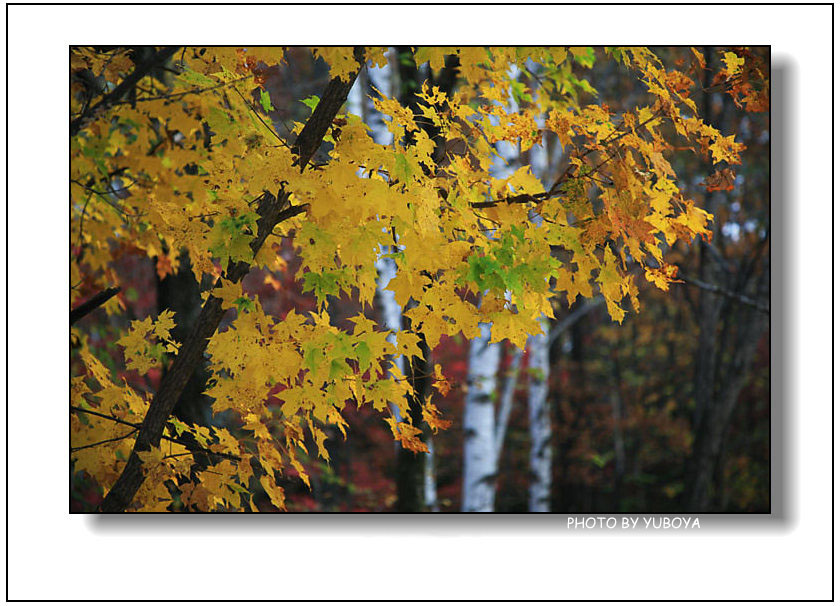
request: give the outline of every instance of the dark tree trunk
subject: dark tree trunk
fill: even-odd
[[[615,455],[615,464],[613,494],[613,510],[622,512],[622,497],[624,478],[626,467],[626,457],[623,425],[625,408],[621,393],[621,370],[617,351],[613,351],[612,360],[613,387],[610,396],[610,401],[612,410],[613,430],[613,443]]]
[[[716,349],[717,341],[716,336],[720,314],[720,302],[718,297],[709,290],[701,289],[699,293],[698,310],[698,326],[699,330],[696,357],[694,386],[695,406],[693,421],[694,428],[698,428],[702,425],[703,415],[712,405],[714,398]],[[708,284],[716,284],[716,274],[713,260],[708,245],[701,241],[699,258],[700,262],[699,271],[701,280]],[[702,99],[703,115],[707,121],[711,121],[711,94],[704,93]],[[707,192],[704,196],[704,208],[712,213],[712,196]],[[704,75],[704,88],[708,89],[711,84],[711,72],[707,70]],[[707,65],[711,59],[711,49],[708,47],[704,48]],[[709,164],[707,171],[712,168]]]
[[[397,510],[401,512],[418,512],[424,510],[424,471],[425,465],[423,453],[416,453],[404,448],[400,448],[397,457]],[[418,334],[421,338],[420,343],[422,358],[412,356],[409,362],[407,377],[415,395],[409,398],[409,414],[412,425],[419,428],[423,427],[422,410],[422,405],[431,387],[430,351],[422,334]]]
[[[401,448],[398,453],[396,470],[397,500],[396,509],[401,512],[418,512],[424,510],[424,455]],[[407,375],[415,393],[409,400],[409,415],[413,424],[418,428],[423,428],[422,413],[422,405],[431,388],[431,353],[422,334],[418,334],[423,358],[412,357],[409,362]],[[397,47],[399,83],[399,99],[401,104],[411,109],[415,115],[420,115],[417,94],[421,89],[420,78],[410,47]],[[454,85],[458,58],[448,57],[445,66],[438,77],[436,83],[444,92],[449,93]],[[440,132],[426,121],[422,121],[422,126],[436,146],[434,157],[438,157],[443,144]],[[403,326],[410,326],[410,321],[404,317]],[[429,439],[428,431],[424,431],[424,441]],[[407,144],[411,143],[411,135],[407,134]]]
[[[739,394],[746,381],[758,343],[766,328],[767,316],[761,310],[745,305],[737,296],[762,302],[768,297],[769,267],[761,256],[761,249],[757,249],[758,268],[750,263],[742,264],[740,272],[733,279],[732,272],[720,272],[717,268],[722,265],[731,266],[711,245],[701,242],[700,255],[700,279],[708,285],[721,285],[736,297],[727,299],[707,288],[700,288],[697,311],[699,335],[696,355],[694,388],[695,408],[693,421],[694,441],[691,456],[687,464],[684,502],[688,511],[701,512],[709,510],[715,494],[714,478],[716,468],[723,463],[720,459],[725,438]],[[711,120],[711,95],[707,92],[703,97],[703,112],[705,119],[717,127],[716,121]],[[712,197],[706,194],[706,209],[715,214]],[[711,87],[711,72],[707,71],[704,80],[704,89]],[[711,62],[712,49],[706,46],[705,55],[707,65]]]
[[[731,353],[731,358],[727,359],[725,368],[721,367],[717,381],[716,397],[704,414],[695,434],[695,443],[690,463],[689,488],[687,503],[690,510],[700,512],[708,510],[714,493],[712,483],[716,466],[718,465],[724,439],[741,390],[745,383],[759,342],[767,327],[767,316],[761,312],[745,306],[739,306],[733,312],[734,339],[732,347],[725,348]],[[765,268],[757,278],[756,298],[762,300],[766,295],[769,282],[769,268]]]
[[[190,268],[189,254],[184,251],[179,258],[179,269],[177,273],[168,275],[157,282],[158,302],[158,311],[170,310],[174,311],[176,324],[171,333],[174,340],[180,343],[184,342],[195,328],[201,309],[200,286]],[[211,420],[210,398],[204,394],[209,374],[205,360],[202,359],[189,379],[174,408],[174,415],[186,423],[208,425]]]

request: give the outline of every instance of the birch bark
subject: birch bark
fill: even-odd
[[[549,362],[549,323],[545,316],[539,320],[543,333],[530,336],[527,343],[529,354],[529,382],[528,405],[529,431],[531,443],[529,457],[529,512],[550,512],[551,477],[552,473],[551,446],[551,425],[547,398],[548,394]],[[559,156],[562,151],[557,144],[549,147],[544,139],[539,145],[535,145],[530,151],[530,163],[535,176],[539,178],[548,186],[551,165],[559,164]],[[534,223],[540,224],[543,220],[537,213],[531,218]]]
[[[464,459],[462,505],[462,512],[493,512],[496,475],[494,445],[495,413],[493,397],[496,387],[496,376],[500,360],[500,343],[490,343],[491,330],[489,324],[481,324],[481,335],[471,341],[469,353],[468,389],[467,393],[464,420]]]
[[[548,512],[550,508],[551,474],[551,427],[547,400],[549,367],[548,328],[547,319],[543,318],[540,322],[543,328],[543,334],[533,335],[528,340],[529,362],[528,360],[529,374],[528,414],[531,444],[529,460],[530,481],[529,492],[529,512]]]

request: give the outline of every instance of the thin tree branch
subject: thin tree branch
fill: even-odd
[[[191,453],[200,453],[212,456],[216,456],[230,460],[241,461],[241,457],[233,454],[213,451],[214,450],[196,446],[180,438],[174,438],[166,436],[161,436],[161,439],[183,446],[189,449]],[[80,413],[96,416],[116,423],[135,428],[128,435],[140,429],[142,425],[141,423],[134,423],[109,415],[93,410],[86,409],[74,406],[70,406],[70,410]],[[79,449],[97,445],[96,444],[77,448]]]
[[[765,314],[769,315],[770,311],[768,306],[762,302],[749,297],[740,293],[734,292],[718,285],[705,282],[678,272],[677,278],[689,284],[702,289],[728,298],[753,308]]]
[[[289,148],[289,144],[270,126],[265,121],[259,114],[251,102],[247,99],[242,94],[235,86],[233,89],[239,96],[242,100],[247,105],[254,115],[262,124],[283,146]]]
[[[101,445],[107,443],[113,442],[120,441],[132,435],[137,432],[139,428],[136,428],[122,436],[107,439],[77,447],[71,447],[71,453]]]
[[[550,348],[559,336],[580,320],[585,315],[600,305],[603,301],[603,296],[600,295],[587,301],[554,326],[549,333],[548,338],[548,347]]]
[[[137,83],[145,77],[155,68],[166,62],[177,50],[179,46],[168,46],[161,49],[148,61],[135,67],[134,71],[130,74],[110,93],[106,95],[97,103],[91,107],[87,107],[79,116],[70,122],[70,136],[75,137],[87,121],[101,111],[105,111],[111,107],[133,88]]]
[[[107,197],[106,193],[94,189],[72,178],[70,182],[77,185],[86,191],[99,197],[118,212],[126,217],[138,217],[142,216],[142,213],[130,213]],[[135,181],[125,187],[121,187],[119,191],[124,191],[135,184],[137,183]],[[117,191],[109,185],[109,187],[114,195],[117,195]]]
[[[83,252],[83,228],[84,222],[86,215],[86,210],[89,203],[94,193],[89,193],[89,194],[83,206],[80,217],[79,228],[78,242],[79,252],[76,258],[77,263],[81,261],[81,259]]]
[[[94,310],[104,304],[115,295],[120,292],[121,287],[113,287],[104,290],[98,293],[85,302],[72,309],[70,313],[70,323],[71,327],[76,322],[87,315]]]
[[[93,415],[116,423],[138,429],[142,425],[139,423],[134,423],[103,413],[93,410],[86,409],[71,405],[70,410],[75,412]]]
[[[574,165],[570,164],[564,172],[552,185],[547,191],[536,194],[522,194],[469,204],[473,208],[487,208],[502,204],[523,204],[540,202],[560,195],[559,188],[563,183],[571,178],[587,178],[599,180],[592,176],[603,166],[617,154],[617,148],[608,154],[607,158],[588,172],[575,177],[571,177],[571,170]],[[631,129],[623,132],[617,129],[602,141],[603,145],[613,144],[632,132]],[[636,126],[637,130],[659,116],[661,111],[657,111],[649,118]],[[578,155],[577,158],[581,160],[598,149],[594,147]]]

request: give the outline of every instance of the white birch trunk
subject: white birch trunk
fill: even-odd
[[[377,283],[377,296],[382,316],[382,323],[387,330],[394,331],[386,339],[396,346],[396,333],[402,329],[402,308],[396,301],[393,291],[385,289],[390,280],[396,276],[396,264],[394,260],[388,257],[381,256],[375,263],[378,272]],[[396,356],[392,360],[401,373],[405,375],[405,362],[403,356]],[[393,415],[398,422],[403,420],[396,404],[388,403]],[[382,253],[386,254],[390,252],[383,246]],[[389,372],[389,378],[393,378]]]
[[[496,386],[496,376],[500,360],[500,343],[489,343],[491,331],[489,324],[481,324],[481,337],[473,339],[470,344],[469,357],[468,386],[464,417],[464,459],[462,501],[462,511],[473,512],[493,512],[494,487],[496,474],[494,444],[495,414],[493,396]]]
[[[548,512],[550,507],[551,471],[551,430],[547,399],[549,364],[548,336],[544,333],[530,336],[528,340],[529,356],[529,383],[528,406],[529,430],[531,441],[529,467],[531,480],[529,488],[529,512]],[[547,320],[543,318],[541,324],[547,333]]]
[[[423,489],[424,499],[424,505],[428,511],[435,512],[439,511],[436,487],[436,478],[434,442],[432,436],[429,435],[424,437],[428,449],[428,453],[424,453],[424,485]]]
[[[524,352],[513,344],[513,351],[511,357],[510,365],[506,374],[501,393],[498,417],[495,430],[494,441],[495,469],[498,470],[502,450],[511,412],[513,407],[514,395],[520,369],[521,362]]]
[[[481,335],[471,341],[468,360],[468,390],[465,403],[464,422],[464,461],[462,503],[462,511],[493,511],[498,470],[499,448],[496,443],[504,437],[497,435],[496,413],[492,396],[496,388],[496,381],[501,355],[501,344],[489,344],[491,324],[481,324]],[[519,154],[518,147],[508,142],[501,141],[496,143],[496,150],[502,158],[494,157],[490,173],[497,178],[509,176],[515,171]],[[510,100],[509,111],[517,111],[516,102]]]
[[[540,320],[542,334],[530,336],[527,344],[529,351],[529,383],[528,406],[529,430],[531,444],[529,459],[530,482],[529,489],[529,512],[548,512],[550,508],[551,474],[551,429],[548,405],[549,352],[548,319],[543,316]],[[545,186],[549,187],[551,165],[556,158],[557,149],[548,150],[544,141],[530,150],[530,162],[534,175],[543,180]],[[542,223],[542,218],[538,215],[534,215],[531,220],[538,225]],[[537,121],[542,127],[542,120]]]
[[[500,467],[500,461],[510,417],[514,402],[514,395],[524,351],[514,345],[510,364],[505,377],[501,391],[499,407],[494,436],[494,474],[498,475]],[[494,502],[498,483],[493,481],[492,488]]]

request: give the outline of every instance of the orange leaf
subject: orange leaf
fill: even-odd
[[[735,176],[732,170],[727,168],[716,171],[703,182],[708,192],[717,191],[731,191],[734,187]]]
[[[448,394],[451,388],[450,384],[442,374],[440,364],[436,364],[434,370],[434,380],[433,385],[444,397]]]
[[[427,399],[422,411],[423,420],[427,423],[435,434],[440,429],[445,430],[451,426],[452,422],[441,418],[441,413],[431,402],[431,395]]]
[[[423,452],[429,452],[427,447],[417,436],[421,434],[421,430],[407,423],[399,423],[398,426],[399,427],[400,441],[403,447],[416,453]]]

